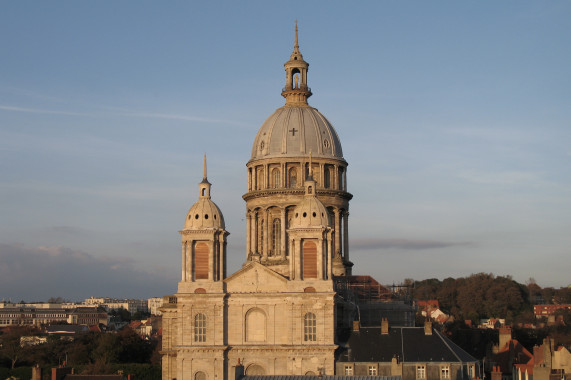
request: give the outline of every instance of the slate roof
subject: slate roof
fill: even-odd
[[[391,327],[388,334],[382,336],[380,327],[361,327],[359,331],[352,331],[345,348],[341,353],[338,362],[390,362],[395,355],[399,357],[402,362],[476,362],[477,360],[435,329],[431,335],[425,335],[424,327]]]
[[[284,375],[247,375],[240,378],[240,380],[402,380],[402,376],[324,376],[318,376]]]

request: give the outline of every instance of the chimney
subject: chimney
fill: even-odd
[[[428,320],[424,322],[424,331],[425,335],[432,335],[432,322]]]
[[[508,344],[508,343],[512,338],[512,331],[510,327],[503,327],[499,329],[499,348],[500,350]]]
[[[383,335],[387,335],[389,332],[389,325],[388,318],[382,318],[381,325],[381,334]]]
[[[502,373],[500,367],[501,366],[494,366],[492,371],[491,374],[491,380],[502,380]]]
[[[241,363],[239,358],[238,361],[238,362],[235,368],[235,380],[241,380],[244,376],[244,367]]]
[[[42,380],[42,370],[38,363],[32,369],[32,375],[31,380]]]
[[[353,326],[352,331],[355,332],[359,332],[360,328],[359,323],[359,321],[353,321]]]
[[[394,355],[391,361],[391,376],[398,376],[402,378],[402,361],[401,363],[400,358],[398,355]]]

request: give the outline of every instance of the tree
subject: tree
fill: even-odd
[[[24,356],[26,351],[26,347],[21,345],[20,341],[22,336],[30,335],[35,332],[32,328],[26,327],[14,327],[0,336],[1,344],[0,355],[8,358],[11,362],[11,368],[14,369],[16,365]]]

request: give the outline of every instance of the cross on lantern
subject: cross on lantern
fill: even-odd
[[[292,136],[295,136],[295,132],[299,132],[299,130],[297,130],[294,128],[293,128],[288,131],[292,133]]]

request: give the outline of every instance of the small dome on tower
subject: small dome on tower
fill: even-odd
[[[204,157],[204,176],[202,181],[199,185],[199,200],[192,206],[187,214],[184,229],[197,229],[218,228],[225,229],[225,224],[223,216],[219,208],[211,199],[210,195],[211,185],[207,180],[206,161],[206,154]]]
[[[225,224],[223,216],[217,205],[211,199],[199,199],[190,209],[187,215],[184,229],[193,229],[216,228],[220,228],[225,229]]]
[[[312,155],[310,151],[309,159],[310,163],[310,172],[305,182],[305,195],[302,201],[294,210],[293,218],[291,228],[317,227],[330,227],[329,218],[327,210],[323,203],[316,197],[316,183],[312,175],[311,166]]]
[[[294,210],[294,219],[293,217],[291,228],[318,227],[329,227],[329,219],[327,210],[321,201],[314,196],[307,196]]]

